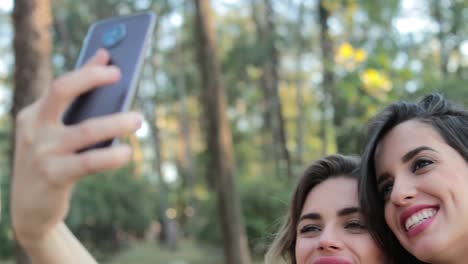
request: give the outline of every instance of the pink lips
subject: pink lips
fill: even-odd
[[[351,262],[344,258],[340,257],[332,256],[328,256],[330,257],[321,257],[312,263],[315,264],[352,264]]]
[[[400,217],[400,223],[403,230],[406,230],[405,224],[407,219],[413,215],[414,214],[424,209],[431,208],[437,209],[438,211],[439,207],[435,205],[416,205],[404,211]],[[418,234],[431,224],[434,219],[434,217],[433,217],[429,219],[424,223],[419,226],[408,231],[407,232],[408,236],[412,237]]]

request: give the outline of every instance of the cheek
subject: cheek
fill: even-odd
[[[468,198],[468,192],[466,191],[468,188],[468,174],[457,174],[453,172],[448,172],[443,175],[453,175],[450,177],[438,177],[438,182],[439,184],[431,182],[429,183],[436,194],[440,193],[440,187],[443,183],[450,192],[452,192],[455,198],[460,197],[462,198],[458,199],[466,204],[468,201],[467,196]],[[465,171],[468,171],[466,168]]]
[[[297,238],[296,243],[295,252],[296,260],[298,264],[303,263],[305,263],[308,257],[313,254],[315,247],[315,243],[313,239],[299,238]]]
[[[396,215],[391,205],[385,205],[384,212],[384,216],[386,224],[388,225],[392,232],[396,232],[394,231],[397,230],[397,223],[396,218],[395,220]]]
[[[365,264],[384,263],[384,255],[370,235],[366,234],[368,235],[363,235],[356,238],[351,241],[350,246],[356,257],[360,260],[361,264]]]

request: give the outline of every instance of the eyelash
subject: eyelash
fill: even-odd
[[[301,235],[302,234],[310,232],[317,232],[321,231],[321,228],[319,226],[315,225],[307,225],[303,226],[300,230]]]
[[[416,160],[415,160],[411,168],[413,173],[416,172],[421,169],[434,163],[432,160],[425,158],[421,158]]]
[[[346,228],[344,229],[353,229],[366,230],[367,228],[367,226],[359,220],[354,220],[347,222],[344,227]]]
[[[388,181],[382,184],[379,191],[380,195],[384,201],[387,201],[389,196],[393,189],[393,182],[392,180],[388,180]]]
[[[364,224],[359,220],[352,220],[347,222],[343,225],[344,229],[351,230],[352,232],[353,233],[357,233],[367,229],[367,226]],[[322,231],[322,230],[319,226],[315,225],[304,225],[300,230],[301,234],[314,232],[318,232]]]

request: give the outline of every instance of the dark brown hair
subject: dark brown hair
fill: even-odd
[[[346,156],[338,154],[325,157],[316,161],[309,166],[304,172],[297,184],[290,203],[289,212],[282,227],[281,227],[265,257],[265,263],[287,263],[296,264],[295,254],[296,238],[296,229],[303,206],[310,191],[316,186],[330,178],[343,177],[355,179],[359,179],[359,158],[352,156]]]
[[[392,104],[385,109],[368,124],[368,128],[365,148],[362,158],[361,171],[362,175],[359,182],[359,197],[361,208],[363,212],[365,220],[373,237],[377,241],[384,252],[391,257],[394,263],[425,263],[418,260],[403,248],[397,239],[386,224],[384,216],[384,209],[385,203],[382,197],[378,194],[377,188],[374,157],[376,148],[380,141],[384,138],[386,134],[396,126],[406,121],[415,120],[432,126],[450,146],[460,153],[460,154],[466,161],[468,157],[468,112],[450,102],[441,95],[436,92],[425,97],[420,102],[416,103],[403,101]]]

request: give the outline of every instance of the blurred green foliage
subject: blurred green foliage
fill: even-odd
[[[143,238],[145,232],[156,217],[158,202],[155,186],[151,184],[144,178],[134,176],[132,165],[115,172],[101,175],[96,175],[86,178],[76,186],[71,204],[71,210],[67,222],[73,232],[86,243],[100,250],[110,252],[116,252],[129,239],[139,239]]]
[[[242,201],[242,206],[246,227],[251,249],[255,255],[263,255],[272,238],[284,219],[288,211],[291,193],[294,186],[291,182],[283,178],[277,178],[272,175],[260,175],[251,179],[241,180],[239,185]],[[212,192],[205,200],[200,201],[200,208],[193,220],[194,226],[188,227],[196,230],[196,237],[212,245],[218,245],[222,242],[219,224],[217,219],[218,215],[214,198]]]
[[[11,168],[10,166],[11,140],[0,140],[0,168],[2,168],[0,171],[0,246],[0,259],[7,258],[12,256],[14,247],[13,238],[13,231],[11,227],[10,214],[10,205],[9,201],[10,187],[10,177]],[[7,139],[11,138],[11,122],[7,115],[0,119],[0,139]]]

